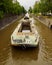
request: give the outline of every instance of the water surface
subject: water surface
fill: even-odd
[[[13,47],[9,44],[11,44],[10,39],[10,37],[12,33],[18,24],[18,21],[17,21],[4,29],[0,31],[0,65],[52,65],[52,30],[47,27],[43,24],[35,20],[36,24],[35,22],[36,26],[36,27],[39,33],[40,37],[39,47],[35,48],[28,48],[23,50],[23,49],[15,47]]]

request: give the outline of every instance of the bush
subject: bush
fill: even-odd
[[[0,19],[3,18],[4,14],[3,11],[0,11]]]

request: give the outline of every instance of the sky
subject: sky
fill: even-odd
[[[38,0],[17,0],[23,7],[24,5],[24,7],[28,12],[28,10],[30,6],[33,7],[33,6],[36,1],[40,1]]]

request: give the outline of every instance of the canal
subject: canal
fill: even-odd
[[[14,48],[9,44],[11,44],[10,39],[10,37],[12,33],[18,24],[18,21],[15,22],[11,24],[7,27],[2,30],[0,30],[0,65],[52,65],[52,30],[47,27],[43,24],[36,20],[35,21],[36,28],[40,36],[39,47],[35,48],[31,48],[23,49],[15,47]]]

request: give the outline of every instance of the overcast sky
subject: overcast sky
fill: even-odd
[[[32,8],[34,4],[36,1],[40,1],[38,0],[18,0],[16,1],[20,2],[21,5],[25,7],[26,10],[28,10],[31,5]]]

